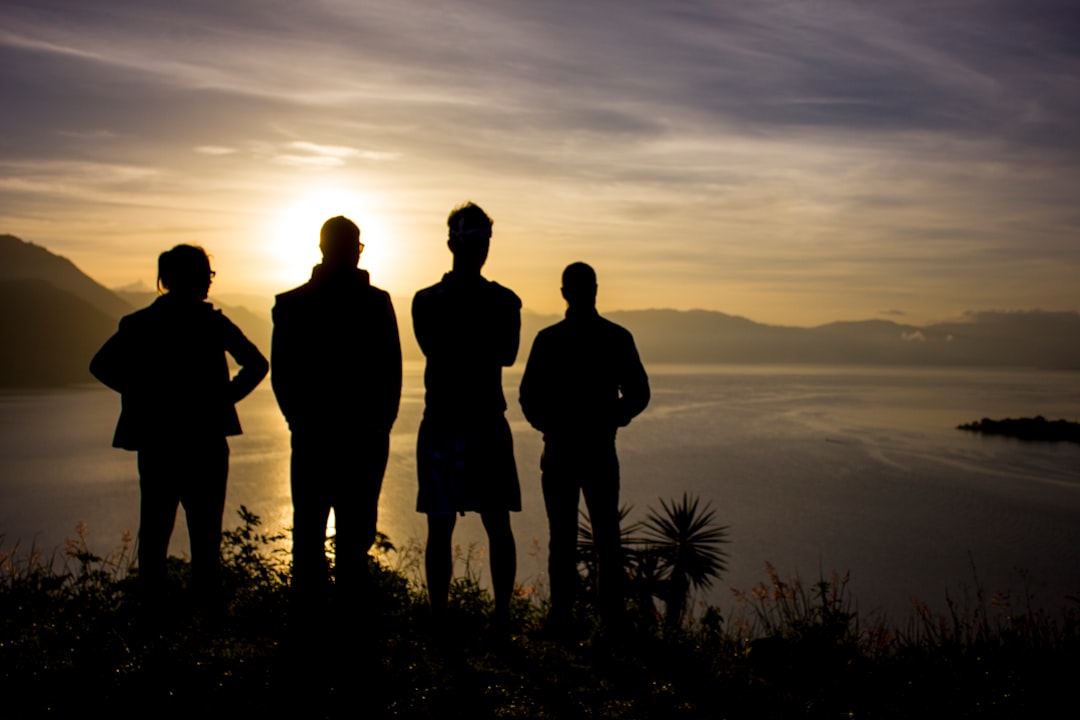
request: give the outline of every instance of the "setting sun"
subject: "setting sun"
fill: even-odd
[[[273,227],[270,232],[275,262],[275,274],[285,282],[302,283],[309,277],[311,268],[320,262],[319,233],[322,224],[331,217],[342,215],[356,223],[361,228],[361,242],[365,245],[361,258],[361,267],[384,271],[388,264],[386,232],[370,195],[338,188],[324,188],[297,193],[298,201],[284,207],[273,215]]]

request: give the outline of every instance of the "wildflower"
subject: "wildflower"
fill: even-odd
[[[774,566],[770,562],[766,561],[765,564],[765,570],[771,582],[774,586],[780,582],[779,579],[778,574]]]

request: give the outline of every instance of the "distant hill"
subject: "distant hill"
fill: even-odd
[[[0,317],[0,334],[4,347],[0,360],[0,386],[53,386],[92,381],[87,366],[94,353],[116,328],[118,318],[134,310],[132,306],[87,276],[70,261],[43,248],[10,235],[0,235],[0,301],[4,310]]]
[[[0,235],[0,301],[4,310],[0,317],[0,339],[5,347],[0,359],[0,387],[44,387],[92,381],[88,366],[93,354],[115,330],[121,317],[153,302],[157,292],[146,289],[133,289],[114,292],[97,283],[64,257],[10,235]],[[269,354],[271,328],[269,318],[240,307],[223,307],[224,311],[264,353]]]
[[[3,340],[4,350],[0,357],[0,387],[36,387],[65,385],[92,381],[87,365],[95,352],[116,328],[116,320],[81,298],[57,288],[42,279],[0,280],[0,304],[5,310],[0,315],[0,336]]]
[[[762,363],[876,365],[1021,366],[1080,370],[1080,314],[1074,312],[994,311],[970,313],[961,321],[920,327],[881,320],[832,323],[812,328],[773,326],[714,311],[656,310],[604,312],[605,316],[632,331],[645,363]],[[0,369],[0,386],[65,384],[89,379],[85,368],[93,353],[115,328],[118,318],[152,302],[157,293],[139,285],[112,292],[92,280],[66,259],[8,234],[0,237],[0,282],[5,310],[0,336],[6,344]],[[223,304],[210,297],[262,350],[268,354],[272,329],[268,310],[272,299],[250,296]],[[394,298],[405,360],[423,360],[411,329],[410,298]],[[562,318],[523,310],[519,362],[524,362],[537,331]]]
[[[54,254],[42,247],[23,241],[13,235],[0,235],[0,281],[35,279],[43,280],[59,290],[67,292],[97,308],[108,316],[117,319],[133,310],[132,306],[82,272],[69,259]]]
[[[632,331],[645,362],[708,363],[759,363],[966,366],[1021,366],[1054,369],[1080,369],[1080,314],[1073,312],[1032,311],[971,313],[964,322],[943,323],[922,327],[881,320],[838,322],[810,328],[763,325],[743,318],[710,311],[651,310],[612,312],[605,316]]]

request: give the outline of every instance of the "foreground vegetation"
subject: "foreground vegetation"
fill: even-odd
[[[741,611],[725,619],[713,608],[689,617],[675,590],[704,583],[723,566],[722,530],[702,522],[676,527],[679,518],[701,518],[685,499],[642,524],[646,536],[661,537],[675,529],[712,551],[702,556],[657,553],[631,549],[628,566],[633,574],[625,627],[613,631],[597,626],[587,602],[582,603],[578,638],[557,643],[544,636],[544,592],[520,590],[515,599],[512,637],[492,636],[486,624],[491,599],[477,582],[475,554],[462,556],[463,571],[452,587],[453,628],[437,635],[427,625],[418,548],[395,549],[382,537],[371,565],[379,603],[362,611],[330,605],[315,617],[291,618],[288,603],[289,557],[275,549],[282,538],[261,533],[257,517],[242,510],[240,527],[225,534],[224,551],[230,605],[223,624],[207,622],[193,613],[187,590],[189,565],[172,559],[170,606],[163,621],[143,615],[136,600],[129,542],[109,558],[93,555],[82,532],[61,555],[46,559],[34,552],[0,552],[0,713],[7,718],[151,714],[155,717],[299,714],[303,717],[709,718],[834,717],[1017,717],[1051,710],[1068,701],[1080,659],[1080,613],[1075,602],[1055,617],[1027,608],[990,607],[1001,602],[979,596],[973,608],[951,605],[948,616],[934,616],[922,605],[902,626],[859,617],[847,592],[847,578],[836,576],[809,584],[783,580],[769,567],[764,582],[740,595]]]

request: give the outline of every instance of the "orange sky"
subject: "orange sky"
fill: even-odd
[[[970,309],[1080,310],[1080,237],[1075,188],[1080,187],[1077,11],[1064,3],[983,1],[923,4],[916,13],[909,2],[613,3],[304,3],[304,8],[252,2],[175,4],[155,1],[104,0],[97,2],[6,2],[0,10],[0,229],[63,254],[105,285],[153,284],[156,253],[179,242],[201,243],[214,255],[218,292],[269,295],[305,281],[316,258],[318,227],[327,216],[345,213],[361,226],[373,282],[406,299],[449,269],[444,218],[454,205],[472,199],[495,217],[495,235],[486,274],[517,291],[527,308],[547,313],[559,311],[558,274],[572,260],[590,261],[600,274],[600,309],[710,308],[770,323],[800,325],[884,316],[917,324],[955,317]]]

